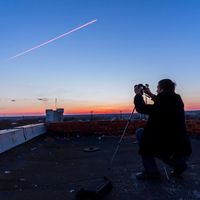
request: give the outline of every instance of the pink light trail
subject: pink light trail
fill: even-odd
[[[73,29],[63,34],[49,40],[30,49],[29,49],[18,54],[7,59],[9,60],[13,59],[28,53],[29,52],[39,48],[43,46],[56,40],[66,36],[67,35],[74,32],[87,26],[91,24],[96,22],[98,20],[94,19],[96,20],[93,20],[76,28]]]

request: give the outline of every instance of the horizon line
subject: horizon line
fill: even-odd
[[[131,111],[123,112],[97,112],[93,111],[91,114],[91,112],[87,112],[73,113],[66,113],[62,114],[65,116],[66,115],[92,115],[90,114],[95,115],[100,115],[105,114],[103,115],[122,114],[127,114],[131,113]],[[46,114],[44,113],[37,112],[35,113],[6,113],[0,114],[1,119],[3,117],[20,117],[37,116],[46,116]],[[185,110],[185,112],[200,112],[200,109],[194,109],[196,110],[192,109],[194,110]],[[136,112],[135,112],[134,114],[141,114]]]

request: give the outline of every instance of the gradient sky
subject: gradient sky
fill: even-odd
[[[0,83],[1,87],[0,102],[0,115],[19,114],[28,114],[43,113],[46,108],[55,108],[55,101],[57,97],[57,107],[65,107],[65,113],[88,113],[92,110],[97,113],[110,112],[124,112],[131,111],[133,106],[133,86],[138,83],[149,83],[152,92],[156,92],[157,83],[160,79],[169,78],[177,83],[176,91],[182,96],[187,110],[200,109],[200,9],[200,0],[56,0],[0,0],[0,45],[0,66],[1,74]],[[7,60],[13,56],[84,24],[97,18],[97,22],[26,54],[11,60]],[[38,98],[46,98],[39,101]]]

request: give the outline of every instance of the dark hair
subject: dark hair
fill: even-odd
[[[175,87],[176,85],[172,80],[168,79],[163,79],[159,81],[158,84],[163,91],[174,92],[175,91]]]

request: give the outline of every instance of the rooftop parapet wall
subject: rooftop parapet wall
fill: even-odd
[[[111,121],[107,120],[103,121],[98,121],[76,122],[75,121],[71,122],[60,122],[48,123],[46,124],[48,133],[49,132],[59,133],[63,133],[67,136],[87,135],[121,135],[128,121],[124,120],[117,120]],[[144,127],[144,126],[146,122],[142,120],[137,120],[139,121],[131,121],[127,129],[127,134],[134,134],[135,130],[138,128]]]
[[[93,134],[102,135],[121,135],[126,125],[127,121],[125,120],[117,120],[111,121],[107,120],[103,121],[98,120],[100,121],[75,122],[77,121],[69,122],[57,122],[47,123],[46,125],[48,133],[49,132],[59,133],[63,133],[67,136],[88,135],[95,135]],[[193,135],[200,136],[200,120],[186,120],[187,131],[188,133]],[[146,123],[146,121],[142,120],[137,120],[135,121],[131,121],[129,125],[126,133],[129,134],[134,134],[136,129],[144,127]]]
[[[40,135],[46,132],[46,127],[45,129],[44,123],[39,123],[41,124],[36,124],[23,126],[12,129],[1,130],[0,133],[0,153],[4,152],[15,147],[32,139],[39,135]]]

